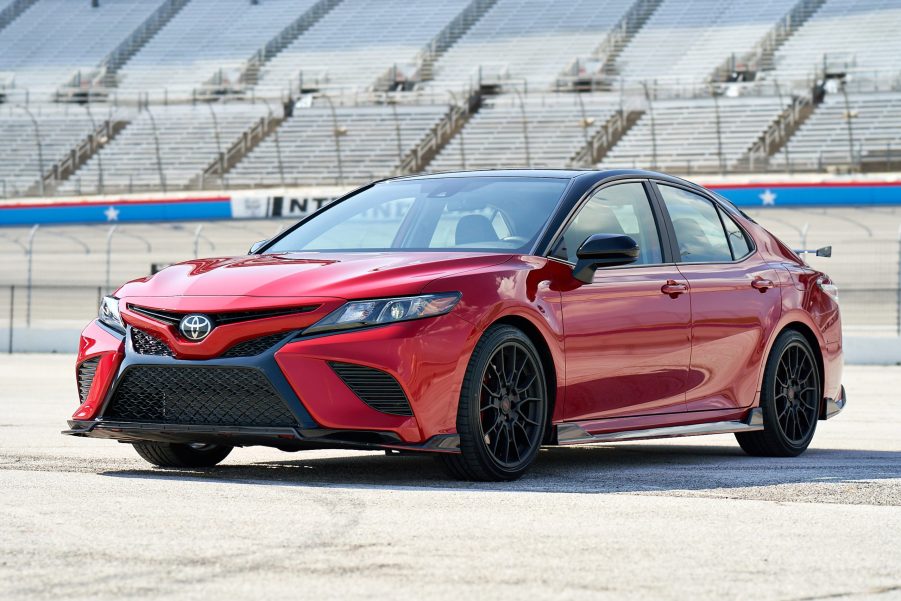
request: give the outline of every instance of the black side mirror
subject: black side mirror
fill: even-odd
[[[250,248],[248,252],[249,255],[255,254],[264,246],[270,241],[266,238],[265,240],[261,240],[254,243]]]
[[[584,283],[592,283],[595,270],[599,267],[610,267],[630,264],[636,261],[639,255],[639,247],[636,241],[627,235],[617,234],[595,234],[590,236],[582,243],[577,252],[577,262],[573,270],[573,276],[578,280]]]

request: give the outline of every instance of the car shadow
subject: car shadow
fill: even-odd
[[[810,448],[804,455],[794,458],[760,458],[747,456],[737,447],[725,446],[630,444],[543,449],[527,474],[518,481],[503,483],[459,482],[446,476],[438,463],[428,456],[367,453],[329,457],[304,458],[302,453],[283,461],[270,461],[241,464],[232,463],[201,470],[167,469],[138,469],[102,471],[101,475],[119,477],[179,479],[194,478],[239,484],[357,488],[546,492],[563,493],[616,493],[714,490],[810,483],[835,484],[872,480],[901,479],[901,452]]]

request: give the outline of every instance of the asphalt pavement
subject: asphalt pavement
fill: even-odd
[[[798,459],[764,459],[745,456],[730,435],[542,450],[532,470],[520,482],[481,484],[449,481],[430,457],[339,451],[288,453],[265,449],[236,449],[221,467],[211,470],[159,470],[143,462],[127,444],[59,435],[76,404],[73,356],[15,355],[0,357],[0,599],[454,599],[901,599],[901,367],[847,367],[845,381],[850,401],[845,413],[820,425],[810,450]]]

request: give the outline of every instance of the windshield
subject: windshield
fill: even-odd
[[[568,182],[564,179],[521,177],[486,177],[436,178],[382,182],[323,211],[273,244],[266,252],[273,253],[306,251],[393,251],[404,250],[528,252],[553,212]]]

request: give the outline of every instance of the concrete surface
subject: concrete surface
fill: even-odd
[[[796,459],[759,459],[743,456],[731,435],[544,450],[529,475],[511,485],[448,482],[429,458],[357,452],[315,452],[288,454],[266,449],[237,449],[220,469],[209,471],[166,471],[149,468],[127,445],[58,435],[76,404],[72,356],[15,355],[0,357],[0,599],[273,599],[359,599],[548,598],[573,599],[900,599],[901,588],[901,368],[848,367],[849,409],[833,420],[821,423],[810,451]]]

